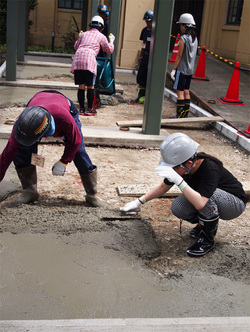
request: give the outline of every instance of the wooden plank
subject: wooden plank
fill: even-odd
[[[138,197],[143,195],[147,193],[153,186],[146,185],[142,184],[138,184],[136,185],[120,185],[117,187],[118,195],[124,197]],[[166,194],[161,197],[174,197],[178,196],[182,193],[181,192],[177,186],[173,186]],[[250,181],[244,181],[246,182],[242,182],[242,184],[247,196],[250,197]]]
[[[181,118],[161,119],[161,125],[164,126],[176,124],[193,123],[215,122],[220,121],[224,121],[224,119],[222,117],[218,116],[211,116],[207,117],[199,117]],[[131,121],[117,121],[116,124],[120,127],[141,127],[143,122],[142,120],[133,120]]]
[[[138,197],[148,192],[154,186],[150,186],[142,184],[137,184],[139,185],[120,185],[117,187],[118,195],[124,197]],[[181,194],[181,192],[177,186],[173,186],[170,190],[161,197],[175,197]]]

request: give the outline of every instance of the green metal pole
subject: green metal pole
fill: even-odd
[[[25,52],[28,52],[28,45],[29,29],[29,5],[28,1],[30,0],[26,0],[26,5],[25,20]]]
[[[16,81],[16,70],[17,48],[17,39],[18,17],[18,0],[7,0],[7,25],[6,46],[6,80],[9,81]]]
[[[91,18],[95,16],[96,14],[97,16],[97,8],[99,4],[99,0],[92,0],[91,9]]]
[[[27,5],[27,0],[19,0],[18,13],[18,20],[17,47],[17,60],[20,61],[24,61],[24,56],[26,44],[26,15]]]
[[[155,0],[153,26],[150,47],[150,53],[148,69],[147,83],[145,99],[142,132],[149,135],[159,135],[161,126],[162,108],[164,93],[166,75],[168,59],[172,20],[174,4],[174,0]]]
[[[88,12],[88,0],[83,0],[82,5],[82,12],[81,29],[82,31],[86,31],[88,28],[88,23],[90,22],[87,22]]]
[[[112,55],[113,64],[114,72],[114,77],[115,75],[116,64],[117,52],[118,42],[119,32],[120,18],[121,4],[121,0],[112,0],[111,3],[110,13],[109,30],[115,37],[114,47],[114,51]]]

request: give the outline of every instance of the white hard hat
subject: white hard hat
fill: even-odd
[[[180,24],[186,24],[188,28],[189,27],[195,27],[196,25],[196,24],[192,15],[188,13],[185,13],[181,15],[178,22],[175,23]]]
[[[102,17],[98,15],[94,16],[91,20],[90,25],[91,28],[103,28],[104,26],[104,21]]]
[[[186,135],[182,133],[175,133],[170,135],[161,143],[160,147],[161,157],[159,165],[164,166],[174,167],[183,163],[190,159],[197,151],[199,144]]]

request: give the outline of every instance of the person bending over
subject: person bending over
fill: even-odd
[[[54,90],[48,90],[39,92],[33,96],[14,124],[12,132],[6,146],[0,155],[0,182],[2,181],[7,170],[13,160],[23,190],[21,196],[18,198],[16,203],[27,204],[38,200],[36,163],[31,158],[42,157],[37,155],[39,141],[44,137],[63,137],[65,145],[63,153],[59,160],[52,166],[52,174],[56,176],[63,176],[66,170],[67,164],[73,161],[80,175],[86,194],[85,200],[93,207],[107,207],[106,203],[100,198],[97,189],[97,166],[93,165],[91,160],[85,149],[78,112],[77,108],[71,100],[62,94]]]

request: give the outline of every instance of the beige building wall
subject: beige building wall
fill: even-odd
[[[242,16],[240,28],[239,35],[236,52],[236,59],[241,63],[239,64],[243,64],[247,66],[247,68],[250,68],[250,2],[249,0],[245,0],[244,3],[243,13]]]
[[[30,19],[33,23],[29,32],[29,44],[32,45],[51,46],[52,40],[52,31],[55,31],[54,47],[65,47],[64,38],[70,33],[74,33],[77,40],[78,34],[76,31],[76,26],[73,20],[72,15],[75,19],[80,30],[81,27],[81,18],[82,12],[78,10],[58,9],[58,0],[40,0],[38,4],[33,11],[30,12]]]
[[[29,33],[29,44],[32,45],[51,46],[52,40],[51,32],[55,31],[54,47],[65,47],[64,38],[70,32],[75,32],[75,26],[72,17],[73,15],[80,29],[81,25],[81,11],[75,10],[59,9],[57,6],[58,0],[41,0],[35,10],[30,12],[30,19],[33,23]],[[120,29],[117,56],[117,66],[119,67],[132,69],[136,64],[141,46],[141,42],[139,39],[142,28],[146,26],[145,21],[142,20],[145,12],[150,9],[154,10],[154,0],[145,0],[141,1],[135,0],[122,0],[121,11]],[[89,0],[89,19],[90,21],[90,16],[91,0]],[[100,1],[100,3],[109,3],[106,1]],[[78,33],[75,33],[75,37],[77,38]]]
[[[123,68],[132,68],[136,65],[138,58],[138,54],[141,48],[142,42],[139,40],[141,31],[146,25],[144,20],[143,22],[143,17],[146,11],[154,9],[154,0],[145,0],[141,1],[133,0],[124,0],[123,2],[122,15],[123,17],[121,29],[123,30],[122,42],[118,51],[120,57],[119,66]]]
[[[220,56],[229,60],[240,61],[240,65],[250,69],[250,44],[249,42],[250,38],[249,34],[250,8],[250,0],[245,0],[242,13],[241,26],[229,25],[226,24],[228,5],[228,0],[205,0],[203,14],[200,42],[200,46],[206,46],[209,50],[214,52]]]
[[[250,68],[250,36],[249,32],[250,12],[250,0],[244,0],[244,4],[242,18],[240,26],[226,25],[227,12],[228,8],[228,0],[204,0],[204,7],[203,11],[201,33],[199,43],[200,46],[206,46],[208,49],[229,60],[239,61],[242,67]],[[35,10],[30,12],[30,18],[33,22],[29,35],[29,44],[34,45],[51,46],[52,41],[51,32],[55,31],[54,47],[65,47],[64,38],[70,32],[75,32],[75,38],[77,38],[76,28],[72,18],[73,15],[80,29],[81,26],[81,11],[62,9],[57,9],[58,0],[41,0]],[[139,39],[142,28],[146,26],[143,20],[144,13],[149,9],[154,10],[154,0],[122,0],[121,6],[120,29],[118,39],[117,62],[117,66],[121,68],[133,69],[137,62],[138,56],[141,46]],[[90,17],[91,0],[89,0],[89,6],[88,21]],[[104,0],[99,3],[109,3]]]

